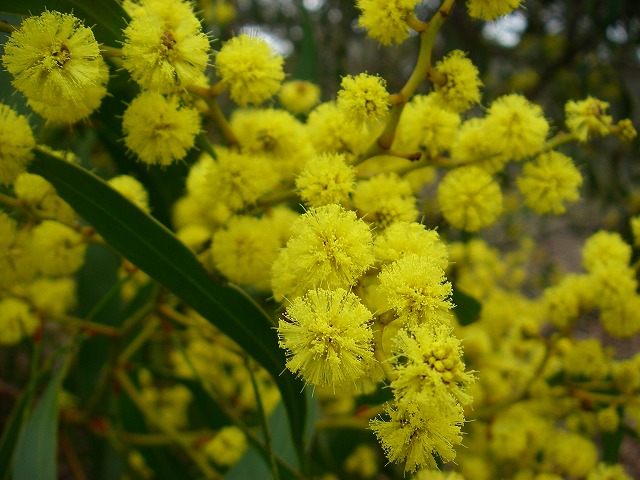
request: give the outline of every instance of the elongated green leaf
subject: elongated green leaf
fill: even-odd
[[[24,16],[33,15],[38,15],[46,9],[52,11],[59,11],[65,13],[71,13],[85,21],[86,25],[92,28],[98,41],[116,48],[122,39],[122,30],[126,27],[128,16],[122,7],[120,2],[113,0],[50,0],[46,1],[38,0],[4,0],[0,6],[0,11]]]
[[[53,376],[32,415],[21,433],[16,447],[13,470],[13,480],[55,480],[57,476],[56,458],[57,448],[58,402],[58,395],[66,368],[62,368]]]
[[[42,176],[54,185],[59,195],[65,200],[103,236],[106,241],[140,269],[171,291],[240,345],[273,376],[280,390],[289,418],[294,445],[301,451],[304,447],[303,436],[306,413],[306,401],[302,392],[303,383],[285,370],[285,354],[278,346],[277,334],[267,315],[240,289],[219,284],[213,281],[192,252],[161,224],[143,212],[93,174],[81,168],[38,152],[29,170]]]

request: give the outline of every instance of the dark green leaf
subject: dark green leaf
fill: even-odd
[[[122,7],[120,2],[113,0],[49,0],[45,2],[41,0],[3,0],[0,11],[26,16],[39,14],[46,10],[73,14],[84,21],[87,26],[91,27],[98,42],[114,47],[117,47],[122,39],[122,30],[126,27],[128,16]]]
[[[0,478],[7,478],[10,471],[10,466],[16,444],[21,428],[27,406],[30,404],[33,394],[33,388],[25,389],[15,404],[12,410],[9,418],[5,424],[0,442]],[[33,381],[34,388],[39,384],[38,379]]]
[[[479,318],[482,307],[481,303],[473,297],[461,291],[454,285],[452,299],[455,306],[454,311],[459,323],[464,326],[476,322]]]
[[[285,354],[278,346],[277,334],[268,316],[242,290],[214,282],[192,252],[179,241],[168,229],[136,207],[100,179],[86,170],[53,157],[38,153],[30,167],[31,172],[41,175],[54,185],[59,195],[65,200],[103,236],[105,240],[131,262],[168,289],[239,344],[272,375],[280,390],[289,418],[294,445],[302,452],[304,448],[303,436],[306,416],[306,401],[302,392],[303,383],[285,370]]]
[[[620,449],[624,435],[624,431],[620,428],[614,432],[604,432],[602,435],[602,441],[603,461],[610,464],[616,464],[619,460]]]
[[[269,418],[269,428],[271,435],[272,448],[275,454],[282,460],[295,468],[299,467],[294,446],[292,443],[290,435],[288,435],[286,426],[287,422],[286,413],[281,402],[275,409]],[[238,464],[225,475],[225,479],[230,480],[241,480],[249,478],[258,478],[267,479],[274,478],[268,462],[268,452],[259,452],[259,450],[253,445],[243,457]],[[295,477],[279,463],[279,474],[281,479],[295,479]]]
[[[57,452],[58,406],[58,396],[66,369],[62,368],[53,376],[32,415],[20,435],[16,448],[13,469],[13,480],[56,480],[57,476],[56,458]]]

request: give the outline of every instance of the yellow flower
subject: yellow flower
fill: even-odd
[[[13,84],[15,88],[24,94],[38,113],[52,111],[56,108],[71,109],[68,105],[79,105],[82,113],[87,115],[98,106],[106,91],[105,65],[101,58],[99,46],[91,30],[83,25],[81,20],[72,15],[46,10],[42,15],[25,19],[17,30],[13,32],[5,46],[5,52],[2,59],[5,67],[14,77]]]
[[[592,97],[589,97],[582,101],[568,101],[565,106],[565,122],[570,131],[575,134],[580,142],[585,142],[593,137],[600,136],[606,136],[610,131],[612,124],[612,117],[605,113],[610,104]]]
[[[341,84],[341,88],[338,92],[337,101],[338,108],[348,121],[360,124],[370,121],[375,121],[382,120],[387,114],[389,107],[389,95],[386,89],[386,84],[385,80],[378,76],[369,75],[364,72],[354,77],[350,75],[343,77]]]
[[[362,12],[358,20],[359,25],[364,28],[369,36],[384,45],[389,45],[392,43],[400,44],[409,37],[409,30],[408,21],[409,17],[413,15],[414,9],[421,0],[357,0],[356,5]]]
[[[452,293],[452,286],[446,279],[444,271],[427,256],[412,254],[401,258],[391,264],[384,266],[378,277],[380,283],[377,289],[380,295],[385,298],[387,303],[406,324],[414,325],[425,322],[434,325],[442,323],[448,323],[450,319],[450,309],[454,306],[449,299]]]
[[[448,172],[442,180],[438,188],[438,202],[445,218],[453,227],[470,231],[476,231],[492,224],[502,212],[502,194],[499,186],[486,171],[474,166],[463,166]]]
[[[8,185],[14,182],[20,174],[24,172],[33,155],[32,150],[35,145],[35,140],[30,126],[28,120],[5,104],[0,104],[0,184]]]
[[[374,223],[379,227],[384,228],[397,221],[414,221],[419,214],[415,205],[416,201],[408,181],[401,179],[396,173],[382,173],[368,180],[358,182],[353,195],[353,202],[359,214],[365,221]]]
[[[434,158],[450,148],[455,140],[460,122],[459,114],[443,107],[435,94],[417,95],[407,105],[402,115],[398,129],[398,139],[393,148],[405,151],[413,151],[418,150],[424,153],[428,158]]]
[[[221,80],[227,84],[232,99],[238,104],[244,106],[248,104],[259,104],[268,99],[278,91],[284,78],[283,65],[283,58],[277,53],[272,48],[267,42],[262,39],[243,34],[227,41],[215,58],[216,71]]]
[[[306,113],[319,103],[321,91],[319,86],[311,82],[299,80],[284,82],[278,94],[281,105],[290,112],[297,115]]]
[[[259,155],[269,160],[272,169],[282,180],[293,180],[294,176],[299,173],[307,161],[314,156],[314,150],[310,140],[309,135],[303,124],[287,111],[273,108],[245,108],[235,110],[230,121],[231,128],[236,134],[242,151],[251,154]]]
[[[374,252],[377,260],[383,263],[390,263],[410,254],[415,254],[430,257],[435,264],[444,270],[448,265],[448,253],[446,244],[441,240],[436,230],[428,230],[421,223],[400,221],[393,223],[376,236],[374,243]]]
[[[493,174],[501,170],[505,165],[509,159],[506,155],[500,154],[487,127],[485,119],[481,118],[471,118],[461,124],[454,142],[450,149],[451,159],[458,163],[464,164],[473,162],[474,166],[480,167],[488,173]]]
[[[36,266],[43,274],[51,276],[60,276],[73,274],[84,264],[87,245],[83,236],[71,228],[58,222],[50,220],[45,220],[32,230],[32,235],[28,246],[28,250],[32,257]]]
[[[481,95],[479,88],[483,85],[478,77],[479,71],[461,50],[454,50],[443,59],[436,64],[435,69],[438,73],[444,77],[444,82],[434,82],[437,103],[443,108],[456,112],[462,112],[467,110],[475,104],[480,102]]]
[[[214,437],[204,445],[204,453],[218,465],[226,467],[235,465],[242,457],[248,448],[248,442],[242,430],[235,426],[229,426],[221,428]]]
[[[109,185],[134,204],[147,213],[150,213],[149,200],[149,196],[144,186],[141,182],[129,175],[119,175],[108,180]]]
[[[509,94],[498,98],[492,104],[488,111],[485,122],[485,126],[492,140],[501,153],[514,160],[519,160],[537,153],[541,150],[550,127],[543,115],[541,107],[528,101],[524,96],[517,94]]]
[[[217,157],[216,161],[211,160],[208,154],[203,154],[201,159],[203,163],[201,185],[195,189],[199,191],[197,196],[208,205],[219,203],[234,211],[255,203],[258,198],[273,189],[278,180],[278,176],[267,159],[263,155],[241,152],[221,147],[216,147],[215,152]],[[196,182],[195,176],[190,182]]]
[[[122,48],[123,65],[129,72],[131,76],[141,87],[163,93],[169,93],[179,86],[184,87],[198,83],[208,65],[210,46],[207,36],[203,33],[200,22],[193,12],[190,3],[178,0],[159,2],[147,1],[137,7],[131,21],[124,31],[125,41]]]
[[[268,290],[270,286],[270,268],[277,255],[280,244],[277,237],[272,234],[272,228],[269,221],[247,216],[237,216],[231,218],[224,228],[216,231],[212,239],[211,253],[215,267],[224,275],[232,281],[245,285],[251,285],[262,290]]]
[[[518,189],[525,197],[526,204],[538,214],[552,213],[557,215],[566,212],[566,203],[577,201],[579,197],[578,189],[582,182],[582,177],[570,158],[558,152],[553,151],[538,156],[534,161],[526,164],[517,180]]]
[[[21,199],[31,208],[35,209],[39,216],[60,221],[62,223],[69,224],[73,222],[76,216],[70,205],[60,198],[52,184],[39,175],[27,173],[22,173],[14,183],[14,192],[17,198]]]
[[[292,298],[302,295],[308,290],[319,287],[326,288],[347,288],[355,284],[359,278],[374,262],[372,237],[368,226],[351,211],[347,211],[339,205],[333,204],[309,210],[295,221],[291,228],[293,234],[286,246],[280,253],[273,266],[272,273],[272,286],[276,300],[280,300],[285,296]]]
[[[514,10],[520,6],[521,0],[467,0],[467,8],[469,15],[473,18],[489,21],[493,20]]]
[[[599,266],[613,263],[620,266],[628,267],[632,254],[632,247],[624,241],[620,234],[616,232],[612,232],[600,230],[589,237],[584,244],[582,250],[582,262],[584,267],[587,271],[592,272]]]
[[[341,113],[335,102],[325,102],[316,107],[309,115],[307,121],[307,127],[311,137],[311,141],[318,152],[345,153],[348,159],[363,151],[374,138],[361,129],[355,129],[346,119]]]
[[[371,314],[356,295],[341,288],[334,290],[313,289],[303,297],[297,297],[288,305],[284,319],[279,320],[278,331],[281,347],[288,353],[287,368],[300,376],[311,385],[336,387],[349,383],[353,383],[365,374],[365,365],[373,360],[371,320]]]
[[[40,323],[38,319],[32,311],[28,303],[17,298],[8,297],[0,300],[0,345],[12,345],[17,343],[24,337],[33,335]]]
[[[158,93],[148,91],[140,94],[133,100],[123,115],[123,131],[125,135],[125,144],[131,151],[135,152],[141,161],[150,165],[156,165],[166,166],[185,157],[188,151],[194,144],[196,135],[200,132],[200,120],[198,112],[191,108],[180,105],[179,99],[174,96],[167,98]]]
[[[445,325],[439,325],[435,326],[422,324],[400,330],[393,340],[393,348],[395,363],[394,367],[397,377],[391,384],[395,397],[410,401],[425,401],[438,402],[450,395],[458,402],[463,405],[469,405],[473,399],[465,391],[469,384],[473,383],[474,377],[465,370],[460,342],[452,333],[452,327]]]
[[[296,179],[296,186],[300,193],[300,197],[306,205],[313,207],[336,203],[345,203],[349,198],[349,194],[353,189],[355,182],[355,174],[354,169],[346,164],[344,154],[322,154],[308,161],[302,172]]]
[[[373,419],[370,423],[370,427],[378,438],[390,461],[395,462],[405,462],[405,471],[412,472],[422,468],[437,469],[436,456],[445,463],[454,459],[456,455],[454,447],[462,442],[461,427],[464,421],[462,409],[459,405],[453,405],[450,410],[444,411],[428,403],[412,403],[396,407],[385,406],[385,411],[390,420]]]

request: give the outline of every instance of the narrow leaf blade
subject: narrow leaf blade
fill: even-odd
[[[279,388],[289,417],[294,445],[302,451],[304,443],[303,438],[306,414],[306,399],[301,393],[303,386],[301,381],[285,370],[285,354],[278,346],[277,334],[267,315],[238,288],[225,286],[214,282],[192,252],[177,239],[167,228],[139,209],[100,179],[86,170],[53,157],[38,152],[29,170],[42,176],[54,185],[59,195],[98,231],[108,243],[139,268],[177,296],[235,341],[271,374]]]
[[[57,452],[58,396],[65,370],[63,367],[53,376],[33,413],[20,435],[16,447],[13,470],[13,480],[56,480],[57,476],[56,456]]]

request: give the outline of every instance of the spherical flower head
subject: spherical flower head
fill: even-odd
[[[217,230],[212,237],[211,253],[215,267],[224,275],[232,281],[244,285],[252,285],[261,290],[268,290],[270,286],[270,268],[277,255],[280,244],[277,237],[272,234],[269,222],[254,217],[244,216],[237,216],[230,219],[225,228]]]
[[[225,467],[234,466],[242,457],[248,448],[248,443],[245,434],[237,426],[228,426],[222,428],[213,438],[204,445],[204,453],[218,465]]]
[[[131,202],[146,213],[150,213],[149,200],[149,196],[147,191],[142,183],[130,175],[118,175],[108,180],[108,184]]]
[[[597,464],[595,468],[590,472],[586,478],[586,480],[632,480],[632,477],[625,473],[624,467],[620,464],[610,464],[602,462]]]
[[[437,231],[426,229],[424,225],[414,222],[399,221],[390,225],[381,233],[377,235],[374,241],[374,253],[377,260],[383,263],[390,263],[412,254],[430,257],[434,263],[444,270],[448,265],[448,253],[446,244],[440,238]]]
[[[502,194],[499,186],[487,172],[478,167],[472,166],[463,166],[448,172],[442,180],[438,188],[438,202],[444,217],[453,227],[469,231],[477,231],[494,223],[502,212]]]
[[[434,158],[450,148],[455,140],[460,122],[459,114],[441,106],[436,95],[416,95],[405,108],[398,127],[398,141],[393,145],[395,149],[410,151],[419,150],[430,158]]]
[[[534,161],[526,164],[517,180],[518,189],[524,195],[526,204],[538,214],[551,213],[557,215],[566,212],[566,203],[573,202],[579,199],[578,189],[582,183],[582,176],[570,158],[558,152],[553,151],[545,154],[538,155]]]
[[[0,299],[0,345],[13,345],[18,343],[24,337],[33,335],[40,323],[38,319],[32,311],[28,303],[20,299],[11,297]]]
[[[345,459],[344,466],[344,470],[351,475],[364,479],[369,478],[374,478],[379,470],[377,456],[377,452],[370,445],[363,444],[356,447],[354,451]]]
[[[208,65],[210,47],[208,38],[202,31],[201,24],[193,12],[190,3],[179,0],[172,0],[165,2],[144,2],[136,11],[123,33],[125,38],[122,50],[124,68],[128,71],[133,79],[143,88],[166,94],[171,92],[177,87],[184,88],[197,83]]]
[[[337,106],[335,102],[325,102],[316,107],[309,115],[307,119],[307,126],[310,136],[311,142],[318,152],[345,153],[348,159],[363,151],[374,139],[366,130],[354,128],[346,119]]]
[[[444,462],[452,461],[456,455],[454,446],[462,443],[461,427],[464,422],[464,415],[460,406],[453,406],[450,410],[444,411],[427,403],[409,403],[395,408],[389,405],[385,406],[385,411],[390,420],[375,419],[370,422],[370,427],[378,438],[389,460],[393,462],[405,462],[405,471],[412,472],[422,468],[437,469],[435,458],[437,457]]]
[[[355,123],[356,125],[371,121],[380,121],[387,115],[389,108],[389,95],[386,89],[386,83],[384,79],[378,76],[362,73],[354,77],[350,75],[342,77],[341,88],[338,92],[337,101],[338,108],[349,122]]]
[[[364,375],[366,363],[373,360],[371,314],[356,295],[343,289],[328,290],[316,289],[310,291],[303,297],[297,297],[286,308],[285,319],[279,320],[278,331],[280,347],[287,351],[287,369],[301,376],[308,384],[318,386],[331,386],[335,387],[354,382]]]
[[[542,462],[544,468],[556,472],[562,476],[566,476],[574,478],[585,478],[589,472],[593,470],[598,461],[598,450],[595,444],[589,439],[576,433],[561,431],[557,431],[550,435],[548,441],[545,445],[545,450]]]
[[[28,248],[38,268],[43,274],[51,276],[59,276],[70,275],[76,272],[84,263],[87,245],[83,236],[71,228],[56,221],[45,220],[33,229]]]
[[[305,205],[312,207],[316,207],[331,204],[340,204],[346,202],[349,198],[349,193],[353,190],[355,183],[355,173],[353,167],[346,164],[346,160],[344,154],[321,154],[308,161],[302,172],[296,179],[296,186]]]
[[[21,173],[23,173],[33,156],[32,150],[35,146],[35,141],[32,130],[26,117],[22,116],[5,104],[0,104],[0,184],[9,185],[15,181]]]
[[[537,153],[541,150],[549,130],[549,125],[543,115],[541,107],[528,101],[524,96],[517,94],[509,94],[498,98],[492,104],[486,117],[486,128],[501,153],[514,160],[519,160]]]
[[[272,168],[283,180],[290,181],[300,171],[308,160],[313,157],[315,153],[307,131],[302,123],[291,114],[281,109],[269,108],[246,108],[235,110],[231,117],[230,126],[237,136],[241,149],[248,154],[255,154],[268,158],[272,164]]]
[[[31,101],[41,103],[51,107],[81,104],[86,95],[87,90],[103,84],[105,80],[102,72],[103,64],[100,60],[100,49],[91,29],[84,26],[81,20],[70,14],[65,14],[53,11],[45,11],[41,15],[26,18],[19,28],[12,33],[5,46],[5,52],[2,59],[5,67],[14,77],[13,85]]]
[[[592,272],[599,266],[613,263],[625,267],[630,263],[632,253],[632,249],[617,232],[611,232],[602,230],[595,233],[586,240],[582,250],[582,262],[584,267],[587,271]]]
[[[125,135],[125,143],[128,148],[135,153],[141,161],[149,165],[167,166],[185,157],[189,149],[193,147],[196,135],[200,132],[200,118],[198,113],[195,109],[181,105],[178,96],[165,97],[157,92],[146,91],[138,95],[131,103],[123,115],[123,131]]]
[[[630,295],[621,295],[618,302],[613,302],[609,305],[605,305],[601,310],[600,321],[603,326],[605,331],[610,335],[620,338],[629,338],[640,332],[640,297],[636,294]]]
[[[14,193],[16,197],[25,202],[28,206],[36,211],[40,217],[48,218],[57,220],[63,223],[69,224],[73,222],[76,216],[70,205],[60,198],[52,184],[39,175],[27,173],[22,173],[14,183]]]
[[[587,142],[591,137],[604,136],[610,133],[610,128],[612,125],[612,117],[605,113],[610,104],[592,97],[588,97],[584,100],[580,101],[568,101],[565,106],[565,122],[570,131],[577,137],[579,142]]]
[[[365,221],[370,222],[381,228],[385,227],[399,221],[414,221],[418,215],[415,198],[408,181],[402,179],[395,173],[385,173],[377,175],[371,179],[358,182],[353,193],[353,202],[359,214]]]
[[[629,143],[637,136],[637,132],[631,120],[627,118],[628,119],[623,119],[618,122],[614,130],[619,139],[624,142]]]
[[[294,298],[313,288],[347,288],[354,285],[374,262],[372,237],[369,227],[353,213],[335,204],[310,209],[298,218],[291,227],[292,235],[285,248],[281,250],[272,270],[272,285],[276,301],[285,297]]]
[[[207,204],[216,203],[221,203],[233,212],[255,203],[259,197],[272,190],[278,181],[278,175],[264,156],[258,154],[246,153],[220,147],[216,147],[215,152],[218,160],[208,162],[208,166],[204,171],[201,186],[205,189],[200,191],[198,197],[204,200]]]
[[[467,56],[461,50],[454,50],[443,59],[436,64],[435,69],[442,78],[442,81],[436,81],[434,85],[437,103],[443,108],[456,112],[463,112],[480,102],[481,97],[480,90],[482,83],[479,78],[479,73],[477,68]]]
[[[26,286],[25,293],[31,304],[40,312],[46,315],[62,315],[71,311],[77,305],[76,288],[76,283],[74,279],[69,277],[55,278],[40,277]]]
[[[296,115],[300,115],[305,114],[318,104],[320,100],[321,92],[319,86],[311,82],[300,80],[291,80],[283,83],[278,94],[279,101],[286,110]]]
[[[469,14],[472,18],[479,19],[486,21],[491,21],[496,19],[501,16],[511,12],[520,6],[521,0],[467,0],[467,9]]]
[[[546,316],[553,325],[560,329],[564,329],[573,324],[579,317],[582,312],[587,310],[585,301],[592,291],[588,276],[573,274],[564,277],[555,285],[549,286],[544,290],[543,299],[543,304],[546,312]]]
[[[16,221],[0,210],[0,287],[8,287],[14,285],[19,282],[27,282],[33,280],[37,272],[34,265],[34,260],[31,256],[27,247],[30,237],[29,230],[25,229],[19,230]]]
[[[472,398],[464,391],[474,380],[474,376],[466,372],[460,342],[452,333],[452,328],[447,325],[435,325],[420,324],[408,329],[401,329],[393,339],[393,351],[396,362],[394,367],[397,377],[391,384],[395,397],[412,402],[427,401],[437,402],[444,397],[450,395],[463,405],[471,404]]]
[[[451,159],[457,163],[464,164],[472,163],[476,166],[481,168],[490,174],[494,174],[502,170],[505,165],[508,161],[508,157],[499,153],[490,133],[487,129],[485,119],[481,118],[471,118],[461,124],[450,150]]]
[[[420,0],[357,0],[356,5],[362,12],[358,19],[358,23],[366,30],[369,36],[384,45],[389,45],[393,43],[400,44],[409,37],[409,29],[408,20],[414,13],[415,8]]]
[[[221,80],[228,85],[231,98],[238,104],[242,106],[249,104],[259,104],[268,99],[278,91],[284,78],[283,65],[283,58],[263,39],[243,34],[228,40],[216,56],[215,61],[216,71]]]
[[[59,104],[54,104],[28,99],[28,106],[35,112],[49,122],[57,123],[70,124],[75,123],[88,117],[98,108],[107,92],[106,86],[109,76],[109,72],[107,64],[102,57],[98,57],[95,61],[98,65],[100,74],[100,81],[88,86],[81,93],[73,102]]]
[[[379,294],[386,298],[388,304],[402,320],[404,324],[413,325],[424,323],[435,325],[449,322],[449,311],[454,306],[450,299],[452,292],[452,285],[447,281],[443,270],[427,256],[411,254],[383,267],[378,277],[379,283],[377,290]]]

